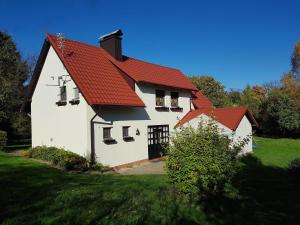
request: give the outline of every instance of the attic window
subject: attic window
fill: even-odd
[[[79,98],[79,90],[76,86],[74,89],[74,100],[78,100]]]
[[[165,106],[165,91],[161,90],[156,90],[156,106]]]
[[[73,90],[74,90],[74,98],[68,102],[72,104],[72,105],[79,104],[80,100],[79,99],[79,90],[76,86]]]
[[[59,89],[59,101],[55,103],[59,106],[63,106],[67,104],[66,100],[67,100],[66,90],[66,86],[60,86]]]
[[[60,89],[60,100],[61,102],[65,102],[67,100],[66,87],[67,86],[61,86]]]

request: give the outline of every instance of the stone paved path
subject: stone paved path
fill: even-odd
[[[136,166],[131,168],[127,168],[121,169],[117,172],[123,175],[133,175],[152,174],[165,174],[165,170],[164,168],[165,162],[163,161],[150,161],[152,162],[148,162],[142,165]]]

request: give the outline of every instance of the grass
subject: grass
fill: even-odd
[[[259,159],[260,159],[263,164],[263,165],[270,166],[274,166],[282,168],[287,168],[288,165],[290,161],[296,157],[300,157],[300,140],[294,139],[276,139],[264,138],[256,137],[255,140],[259,148],[254,151],[254,155]]]
[[[72,225],[99,224],[228,224],[299,224],[300,216],[300,177],[296,177],[289,174],[286,169],[290,160],[296,157],[300,157],[300,140],[257,138],[257,148],[252,156],[243,159],[241,171],[235,181],[235,187],[238,191],[238,196],[234,191],[230,194],[203,202],[188,202],[183,199],[176,198],[166,176],[154,175],[129,176],[109,175],[92,175],[67,173],[29,159],[10,155],[0,151],[0,224],[56,224]]]

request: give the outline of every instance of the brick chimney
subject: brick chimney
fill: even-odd
[[[111,33],[101,36],[99,40],[100,44],[100,48],[101,47],[105,50],[113,57],[117,60],[120,61],[122,61],[122,36],[123,34],[121,30],[120,29]]]

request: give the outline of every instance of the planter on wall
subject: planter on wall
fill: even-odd
[[[157,106],[154,108],[158,111],[169,111],[169,107],[163,106]]]
[[[182,112],[183,110],[183,108],[181,107],[171,107],[171,109],[170,107],[171,111],[178,112]]]
[[[64,106],[68,103],[65,101],[59,101],[55,103],[57,104],[55,105],[60,106]]]
[[[78,99],[73,99],[68,102],[72,105],[74,105],[79,104],[80,100]]]

